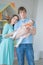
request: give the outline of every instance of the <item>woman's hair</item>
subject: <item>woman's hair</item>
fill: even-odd
[[[19,21],[19,16],[15,14],[11,17],[10,17],[7,19],[8,23],[11,23],[12,18],[16,16],[17,16],[18,20],[16,21]]]
[[[24,11],[27,12],[25,8],[23,7],[19,7],[18,9],[18,13],[19,15],[20,11]]]

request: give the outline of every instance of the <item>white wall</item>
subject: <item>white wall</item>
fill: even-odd
[[[28,16],[32,18],[33,6],[33,0],[15,0],[17,1],[14,0],[15,3],[17,8],[21,7],[19,6],[24,6],[26,8],[28,13],[27,14]]]
[[[38,4],[38,0],[33,0],[33,11],[31,12],[33,12],[32,16],[33,14],[33,18],[35,21],[37,12]]]
[[[37,30],[36,35],[34,41],[34,45],[35,55],[35,59],[38,59],[40,54],[40,51],[43,51],[43,28],[42,30],[43,26],[43,0],[38,0],[38,3],[36,16],[36,26]]]

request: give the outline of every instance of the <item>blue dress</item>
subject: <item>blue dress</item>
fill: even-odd
[[[1,43],[0,46],[0,65],[3,64],[9,65],[13,65],[14,57],[14,40],[13,40],[10,38],[5,38],[4,35],[13,31],[13,26],[9,24],[5,24],[2,35],[3,38]]]

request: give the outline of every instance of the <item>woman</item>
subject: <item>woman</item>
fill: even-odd
[[[13,32],[14,30],[13,26],[19,18],[18,17],[17,15],[13,15],[9,21],[9,23],[5,24],[2,34],[3,39],[2,40],[1,44],[0,45],[0,65],[5,65],[3,64],[8,65],[13,65],[14,57],[14,40],[10,38],[8,38],[5,36],[9,33]]]

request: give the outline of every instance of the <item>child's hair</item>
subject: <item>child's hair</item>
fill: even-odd
[[[13,16],[7,19],[8,23],[10,23],[12,18],[16,16],[17,16],[18,20],[16,21],[19,21],[19,16],[15,14]]]
[[[26,23],[25,26],[29,26],[34,25],[35,21],[31,19],[31,22]]]
[[[23,7],[19,7],[18,9],[18,13],[19,15],[20,11],[24,11],[27,12],[25,8]]]

